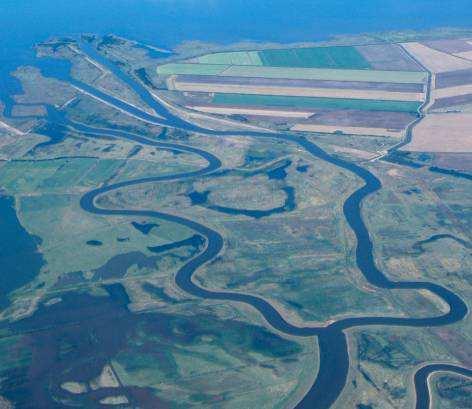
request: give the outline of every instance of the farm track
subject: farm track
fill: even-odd
[[[83,51],[103,65],[124,81],[151,107],[163,118],[154,117],[124,103],[69,78],[59,78],[70,82],[79,89],[86,88],[86,92],[98,96],[109,104],[145,121],[216,137],[228,137],[240,135],[262,138],[273,138],[296,144],[312,156],[351,172],[364,181],[364,185],[347,198],[343,206],[344,215],[357,240],[355,253],[357,265],[369,283],[383,289],[427,290],[439,297],[449,306],[449,312],[436,317],[422,318],[404,318],[383,316],[375,317],[354,317],[341,319],[323,327],[298,327],[285,320],[270,303],[258,297],[241,293],[221,291],[211,291],[196,284],[192,279],[195,272],[203,265],[216,257],[224,245],[224,239],[218,232],[198,222],[179,216],[152,210],[122,209],[111,209],[98,207],[96,199],[105,194],[128,186],[165,181],[190,179],[209,174],[222,166],[220,160],[209,152],[192,147],[150,139],[118,130],[103,130],[76,124],[68,124],[82,132],[128,139],[165,150],[178,150],[199,155],[209,163],[206,167],[197,171],[158,177],[142,178],[99,187],[81,196],[80,205],[84,210],[96,214],[160,218],[187,226],[205,237],[206,245],[203,251],[180,268],[175,277],[176,284],[187,293],[201,298],[245,303],[258,310],[274,329],[293,336],[318,337],[320,354],[319,371],[313,385],[296,407],[301,408],[330,408],[342,391],[347,379],[349,367],[349,357],[345,330],[355,327],[377,325],[419,327],[428,327],[445,325],[460,321],[468,312],[467,306],[461,298],[448,289],[432,282],[408,281],[391,281],[376,266],[373,255],[373,245],[361,214],[361,204],[365,198],[381,189],[381,182],[368,170],[358,165],[330,155],[300,135],[277,133],[216,131],[193,125],[174,115],[152,97],[146,88],[123,73],[114,65],[92,50],[90,46],[83,46]],[[419,384],[415,383],[418,399],[417,408],[425,408],[424,394],[420,393]],[[428,366],[434,373],[436,366]],[[466,370],[469,377],[471,370]]]

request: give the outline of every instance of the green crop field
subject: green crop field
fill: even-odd
[[[259,95],[239,94],[215,94],[212,101],[216,104],[228,105],[257,106],[278,106],[307,108],[326,109],[351,109],[375,111],[417,112],[420,103],[416,102],[390,101],[355,99],[331,98],[298,97],[284,96]]]
[[[256,51],[240,51],[236,52],[229,52],[210,54],[202,56],[197,58],[197,61],[202,64],[216,64],[239,65],[251,65],[258,66],[263,65],[262,61],[260,57],[260,53]]]
[[[329,80],[342,81],[388,82],[393,83],[423,83],[426,78],[426,73],[420,72],[392,71],[370,70],[325,69],[319,68],[281,67],[252,66],[234,65],[202,64],[173,63],[160,66],[157,69],[157,73],[161,75],[183,74],[204,75],[215,75],[249,77],[299,79]]]
[[[370,63],[353,47],[312,47],[310,48],[278,49],[270,50],[266,50],[259,52],[259,56],[264,66],[287,67],[327,68],[366,69],[370,68]]]
[[[261,66],[288,67],[323,68],[369,69],[371,67],[367,60],[357,51],[355,47],[347,46],[342,47],[317,47],[285,49],[272,49],[260,51],[245,51],[227,52],[208,54],[197,58],[198,63],[205,64],[217,64],[240,65]]]

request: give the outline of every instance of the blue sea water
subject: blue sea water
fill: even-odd
[[[266,40],[285,42],[320,39],[337,34],[406,29],[424,29],[441,26],[470,26],[472,21],[472,8],[469,0],[272,0],[104,0],[1,0],[0,5],[0,57],[2,61],[13,56],[17,57],[35,43],[51,36],[57,36],[86,32],[118,34],[160,45],[172,46],[182,41],[195,39],[222,42],[232,42],[243,39]]]
[[[42,0],[0,0],[0,99],[5,100],[10,95],[19,91],[19,84],[7,74],[19,65],[31,63],[34,44],[54,36],[67,36],[86,32],[101,34],[113,33],[159,46],[172,47],[185,40],[197,40],[227,43],[244,40],[287,42],[320,40],[338,34],[344,34],[406,29],[418,30],[446,26],[466,27],[472,25],[472,8],[468,0],[242,0]]]
[[[252,40],[286,42],[317,40],[340,34],[406,29],[425,29],[443,26],[472,26],[472,8],[468,0],[269,0],[74,0],[0,0],[0,99],[18,89],[18,84],[6,76],[17,66],[30,62],[33,55],[33,44],[53,36],[65,36],[88,32],[102,34],[113,33],[156,45],[171,47],[185,40],[198,40],[228,43],[246,39]]]

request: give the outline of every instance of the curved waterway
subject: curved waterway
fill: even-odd
[[[224,240],[220,233],[198,222],[174,215],[152,210],[99,208],[96,200],[99,196],[128,186],[146,183],[194,178],[209,174],[222,166],[220,160],[209,152],[192,147],[150,139],[118,130],[103,130],[77,124],[67,123],[79,131],[92,135],[105,135],[127,139],[168,150],[177,150],[199,155],[207,161],[208,165],[200,170],[178,174],[137,179],[100,187],[86,193],[81,199],[80,204],[83,209],[94,214],[147,217],[157,218],[185,225],[205,238],[206,245],[203,251],[184,265],[176,274],[175,281],[180,288],[188,293],[201,298],[245,303],[258,310],[273,328],[293,336],[317,336],[319,347],[319,372],[313,385],[296,407],[301,408],[329,408],[341,393],[346,383],[349,366],[348,346],[344,330],[355,327],[375,325],[421,327],[439,326],[453,323],[463,319],[469,310],[463,300],[449,289],[430,282],[414,281],[392,281],[377,268],[373,255],[373,245],[361,213],[361,204],[364,199],[381,188],[381,181],[366,169],[345,160],[332,156],[302,136],[278,133],[215,131],[191,124],[173,114],[153,98],[146,88],[123,73],[113,64],[101,56],[87,45],[83,49],[92,58],[97,60],[130,86],[160,117],[149,114],[68,77],[61,77],[90,94],[142,120],[217,137],[228,137],[236,135],[281,139],[296,144],[315,157],[351,172],[364,181],[364,185],[349,196],[343,206],[344,215],[356,238],[356,261],[358,267],[369,283],[383,289],[427,290],[439,297],[449,306],[448,312],[440,316],[424,318],[411,318],[382,316],[354,317],[341,319],[323,327],[296,326],[285,320],[269,302],[256,296],[226,291],[211,291],[196,284],[191,277],[204,264],[215,258],[222,249]],[[429,395],[422,392],[422,384],[415,381],[419,408],[427,407]]]
[[[416,394],[416,404],[415,409],[430,409],[431,405],[431,398],[428,384],[429,376],[435,372],[446,372],[453,373],[468,377],[472,377],[472,370],[458,366],[449,364],[432,364],[421,367],[415,374],[414,379]]]

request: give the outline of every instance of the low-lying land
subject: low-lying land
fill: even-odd
[[[409,33],[379,36],[420,45],[411,47],[388,43],[321,47],[266,48],[206,54],[187,48],[183,56],[115,36],[84,36],[79,40],[52,40],[36,48],[40,55],[58,59],[57,67],[23,67],[14,72],[22,88],[2,110],[0,121],[0,205],[2,213],[1,263],[7,273],[2,275],[0,298],[0,407],[30,406],[32,396],[38,407],[98,407],[103,406],[157,408],[177,407],[281,409],[294,407],[312,386],[321,362],[316,337],[295,337],[276,330],[254,309],[242,303],[194,297],[174,281],[180,268],[210,247],[195,222],[218,232],[223,237],[223,249],[193,274],[193,283],[208,289],[258,296],[270,303],[289,323],[301,326],[326,325],[344,317],[436,317],[448,312],[445,302],[427,290],[391,290],[371,285],[356,264],[356,240],[347,218],[347,198],[362,191],[368,172],[379,179],[379,189],[362,201],[360,210],[373,246],[375,265],[392,281],[428,281],[442,285],[465,300],[470,300],[470,190],[472,109],[467,99],[472,70],[462,70],[470,50],[465,39],[421,43]],[[423,364],[437,360],[471,367],[471,315],[451,325],[419,328],[383,326],[356,327],[345,331],[349,346],[348,381],[333,407],[360,409],[414,407],[413,373]],[[81,41],[115,63],[129,78],[138,81],[174,114],[212,131],[206,133],[165,121],[123,76],[118,76],[81,50]],[[444,408],[468,407],[471,386],[458,376],[440,373],[431,378],[431,392]],[[112,184],[116,188],[97,197],[95,205],[118,213],[94,214],[80,206],[85,193]],[[188,225],[151,215],[131,216],[131,209],[162,212],[190,220]],[[310,155],[302,146],[311,141],[331,155],[333,162]],[[70,84],[78,82],[113,98],[107,101]],[[65,59],[71,63],[69,73],[47,69],[61,67]],[[212,163],[215,167],[210,173],[191,174]],[[266,135],[241,132],[265,127]],[[291,135],[286,140],[272,131],[281,129]],[[412,141],[398,150],[398,145],[411,135]],[[434,71],[432,77],[415,59]],[[454,105],[437,106],[452,97]],[[436,52],[448,57],[435,62]]]

